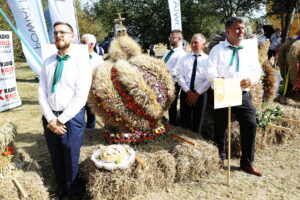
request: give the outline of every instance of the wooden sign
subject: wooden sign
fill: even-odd
[[[216,78],[218,79],[214,79],[214,109],[229,107],[240,105],[242,104],[242,91],[240,85],[240,79],[228,79]]]

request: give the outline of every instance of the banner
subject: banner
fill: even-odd
[[[168,0],[169,7],[171,19],[171,30],[176,30],[174,29],[181,30],[182,30],[181,14],[180,1],[180,0]]]
[[[14,108],[21,105],[21,102],[17,89],[15,72],[14,61],[13,47],[12,38],[12,32],[10,31],[0,31],[0,112],[10,109]]]
[[[24,54],[26,58],[27,63],[35,73],[36,73],[39,77],[42,65],[41,44],[49,43],[49,39],[46,27],[43,11],[42,5],[40,0],[7,0],[8,4],[14,16],[19,35],[18,35],[21,41]]]
[[[51,22],[53,28],[54,23],[59,21],[61,22],[65,22],[71,25],[73,29],[75,36],[73,42],[74,43],[78,44],[80,43],[80,39],[78,25],[77,21],[75,8],[73,0],[48,0],[48,4]]]

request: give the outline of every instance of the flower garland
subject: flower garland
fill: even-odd
[[[103,133],[103,136],[110,141],[115,142],[141,142],[146,140],[150,140],[155,138],[160,135],[166,132],[170,129],[170,126],[168,125],[163,125],[159,126],[154,129],[144,132],[138,132],[138,130],[133,128],[130,129],[130,132],[121,132],[118,130],[113,131],[112,129],[106,128],[105,129]]]
[[[136,103],[132,96],[128,95],[125,91],[126,90],[126,86],[122,84],[118,79],[117,81],[118,74],[118,70],[113,67],[112,66],[111,73],[111,79],[113,83],[114,87],[118,92],[123,102],[128,109],[132,111],[138,116],[144,117],[146,119],[150,121],[151,127],[155,127],[157,120],[152,117],[153,116],[148,115],[142,107]]]

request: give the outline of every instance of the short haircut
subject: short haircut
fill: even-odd
[[[83,34],[82,37],[82,39],[87,39],[89,43],[97,44],[96,43],[96,37],[94,35],[90,34]]]
[[[199,38],[202,40],[200,41],[206,42],[206,39],[204,35],[200,33],[197,33],[193,35],[191,39],[192,40],[194,38]]]
[[[68,26],[72,33],[73,33],[73,29],[71,25],[65,22],[63,22],[57,21],[59,22],[55,22],[53,26],[54,28],[59,25],[64,25]]]
[[[183,39],[183,34],[181,30],[177,29],[173,29],[175,30],[172,30],[170,34],[174,33],[182,37]]]
[[[225,25],[225,30],[226,30],[231,27],[232,24],[235,23],[244,23],[244,20],[242,18],[238,17],[229,17],[226,22]]]

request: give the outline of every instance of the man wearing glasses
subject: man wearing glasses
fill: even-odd
[[[178,97],[180,90],[176,76],[177,76],[175,67],[180,58],[187,54],[186,53],[183,48],[182,45],[183,36],[182,31],[178,30],[173,30],[170,35],[169,38],[169,42],[172,47],[172,49],[168,50],[164,55],[162,58],[166,64],[169,70],[174,82],[175,86],[175,98],[169,110],[169,123],[173,125],[177,125],[177,105]]]
[[[91,83],[91,69],[89,66],[88,56],[82,56],[80,51],[73,46],[72,43],[74,36],[72,27],[67,23],[57,21],[54,25],[54,32],[55,44],[58,51],[49,57],[44,61],[44,66],[41,71],[41,77],[38,91],[39,97],[38,97],[43,115],[42,121],[43,121],[44,132],[53,167],[57,186],[55,195],[55,199],[63,199],[67,194],[70,199],[80,199],[78,192],[78,163],[80,150],[83,140],[85,127],[84,114],[84,106],[86,103]]]

